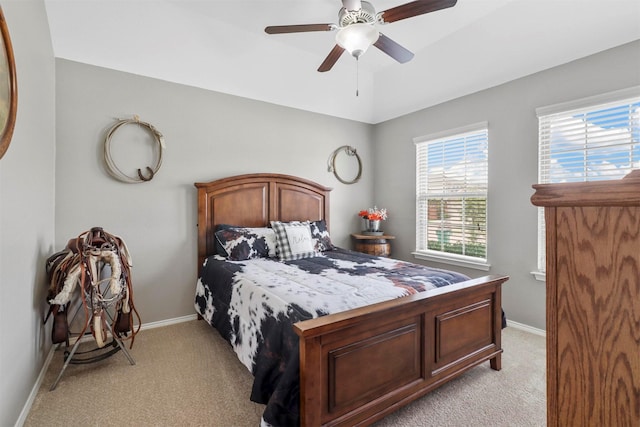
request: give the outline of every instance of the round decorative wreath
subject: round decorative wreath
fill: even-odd
[[[362,171],[362,162],[355,148],[347,145],[344,145],[333,151],[330,156],[328,162],[328,171],[333,173],[337,180],[345,184],[353,184],[359,181],[361,177]],[[358,171],[356,177],[350,180],[340,176],[336,168],[336,156],[343,150],[348,156],[355,157],[358,165]]]
[[[132,119],[119,119],[109,130],[106,136],[104,146],[104,154],[107,170],[111,176],[120,181],[128,183],[140,183],[149,181],[153,178],[160,168],[162,164],[164,145],[164,137],[154,126],[146,122],[142,122],[136,114]],[[128,124],[135,124],[143,127],[150,131],[158,145],[158,158],[154,168],[146,166],[146,176],[139,167],[137,170],[138,177],[133,177],[126,174],[115,164],[111,155],[111,150],[110,146],[113,135],[119,128]]]

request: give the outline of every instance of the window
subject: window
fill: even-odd
[[[633,169],[640,168],[640,86],[630,89],[559,105],[537,109],[539,124],[539,183],[557,183],[617,179],[622,178]],[[545,234],[544,209],[539,207],[538,226],[538,268],[540,272],[545,272]]]
[[[434,135],[423,136],[415,139],[417,176],[416,193],[416,257],[487,270],[487,225],[488,139],[487,122],[478,124]]]

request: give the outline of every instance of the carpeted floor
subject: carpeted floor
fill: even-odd
[[[85,365],[69,365],[55,391],[48,391],[63,363],[63,352],[57,350],[25,423],[26,427],[55,426],[204,426],[238,427],[259,425],[263,406],[249,401],[252,376],[235,356],[228,344],[204,321],[191,321],[165,327],[140,331],[131,353],[137,364],[131,365],[121,352],[101,362]],[[487,362],[377,423],[375,427],[464,426],[544,426],[546,422],[545,383],[545,338],[507,327],[503,332],[503,358],[501,371],[492,371]]]

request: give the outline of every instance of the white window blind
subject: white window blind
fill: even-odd
[[[539,183],[556,183],[619,179],[628,174],[631,170],[640,168],[640,88],[629,89],[563,105],[538,109],[539,129]],[[545,232],[544,209],[539,207],[538,224],[538,269],[545,272]]]
[[[426,136],[416,139],[417,194],[416,252],[424,254],[435,253],[449,257],[462,257],[485,262],[487,257],[487,199],[488,177],[488,138],[487,123],[481,123],[442,134]]]

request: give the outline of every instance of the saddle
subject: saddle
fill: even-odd
[[[89,327],[99,348],[103,347],[107,338],[107,321],[111,320],[111,329],[116,336],[122,340],[131,339],[131,348],[141,325],[140,316],[134,305],[131,277],[132,262],[126,245],[122,239],[105,231],[100,227],[95,227],[90,230],[82,233],[78,237],[69,240],[65,249],[54,254],[47,259],[46,268],[49,284],[47,300],[50,306],[45,322],[53,315],[53,325],[51,337],[53,344],[65,342],[69,346],[69,335],[68,314],[70,302],[78,285],[86,320],[80,336],[84,335]],[[134,328],[133,316],[135,312],[138,322],[138,327]],[[106,311],[112,307],[115,316]]]

